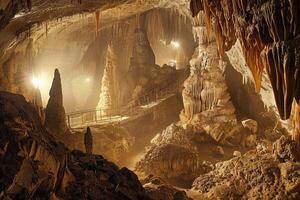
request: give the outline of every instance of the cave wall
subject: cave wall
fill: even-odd
[[[209,32],[214,32],[217,39],[220,54],[222,55],[234,45],[237,39],[241,44],[245,59],[253,75],[257,91],[261,86],[261,80],[264,68],[266,69],[272,85],[278,110],[282,119],[286,119],[290,118],[293,101],[299,104],[300,95],[299,56],[299,41],[298,37],[300,32],[299,26],[300,6],[299,2],[295,0],[291,1],[287,0],[276,1],[272,0],[258,1],[245,1],[241,0],[227,1],[192,0],[190,5],[193,16],[196,16],[200,10],[203,10],[206,18],[206,22]],[[297,130],[294,134],[300,134]]]

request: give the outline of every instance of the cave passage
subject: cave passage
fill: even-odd
[[[43,0],[0,0],[0,199],[38,199],[65,200],[69,199],[138,200],[267,199],[300,199],[300,114],[299,110],[300,88],[299,40],[300,30],[300,3],[296,0],[269,0],[259,1],[231,0],[93,0]]]

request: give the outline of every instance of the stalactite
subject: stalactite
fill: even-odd
[[[100,11],[99,10],[95,12],[96,27],[96,37],[98,34],[99,30],[100,16]]]
[[[192,0],[190,5],[193,16],[196,16],[199,11],[203,10],[208,31],[213,30],[215,33],[219,49],[221,53],[229,49],[233,45],[236,37],[240,41],[246,62],[251,70],[256,86],[257,92],[261,84],[262,72],[266,67],[274,91],[276,102],[281,118],[285,119],[289,118],[293,99],[299,102],[300,94],[300,66],[299,62],[300,52],[299,47],[300,23],[299,19],[300,13],[300,5],[298,1],[294,0],[273,1],[269,0],[265,1],[258,1],[234,0],[230,1],[222,0],[218,1],[208,0]]]

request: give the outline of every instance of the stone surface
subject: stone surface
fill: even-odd
[[[233,154],[234,157],[241,157],[242,155],[240,151],[234,151]]]
[[[143,173],[147,175],[152,174],[156,176],[161,177],[168,180],[175,178],[179,178],[186,182],[193,180],[199,174],[205,173],[211,170],[210,164],[205,162],[199,157],[199,153],[195,144],[192,138],[198,138],[191,132],[187,131],[181,127],[173,124],[166,128],[162,133],[158,134],[152,139],[151,144],[147,149],[145,154],[137,164],[136,166],[136,170]]]
[[[276,160],[277,160],[280,162],[289,162],[287,161],[295,162],[299,162],[300,160],[300,152],[296,142],[291,140],[291,139],[286,136],[281,136],[273,145],[273,153],[275,156]]]
[[[146,195],[145,191],[135,174],[126,168],[119,169],[116,165],[106,160],[101,156],[95,155],[95,159],[91,159],[90,155],[84,153],[80,151],[70,151],[61,144],[56,142],[53,138],[42,125],[39,117],[33,106],[25,101],[24,97],[10,93],[0,92],[0,130],[1,134],[0,147],[0,187],[2,192],[0,195],[0,199],[106,199],[115,200],[132,199],[140,200],[143,199],[149,199]]]
[[[258,130],[258,124],[255,120],[251,119],[246,119],[248,120],[243,120],[242,123],[244,127],[249,129],[253,134],[256,134]]]
[[[185,191],[181,191],[166,183],[162,180],[159,178],[152,175],[150,175],[143,181],[146,192],[149,197],[154,200],[190,200],[192,199],[188,197]]]
[[[299,199],[300,197],[299,189],[300,185],[299,173],[300,165],[299,161],[297,162],[292,162],[293,158],[290,156],[282,156],[287,159],[280,160],[276,159],[279,150],[275,151],[273,154],[269,151],[260,152],[252,150],[240,157],[236,157],[230,160],[218,163],[216,165],[214,170],[197,178],[193,184],[193,189],[203,195],[203,199],[259,199],[263,197],[265,199]],[[291,147],[291,143],[287,142],[289,140],[281,139],[273,145],[283,144],[277,148],[284,152]]]

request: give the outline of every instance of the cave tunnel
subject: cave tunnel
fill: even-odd
[[[0,0],[0,199],[49,199],[53,200],[74,199],[133,200],[272,199],[300,199],[300,113],[299,109],[300,89],[300,4],[297,0],[63,0]]]

